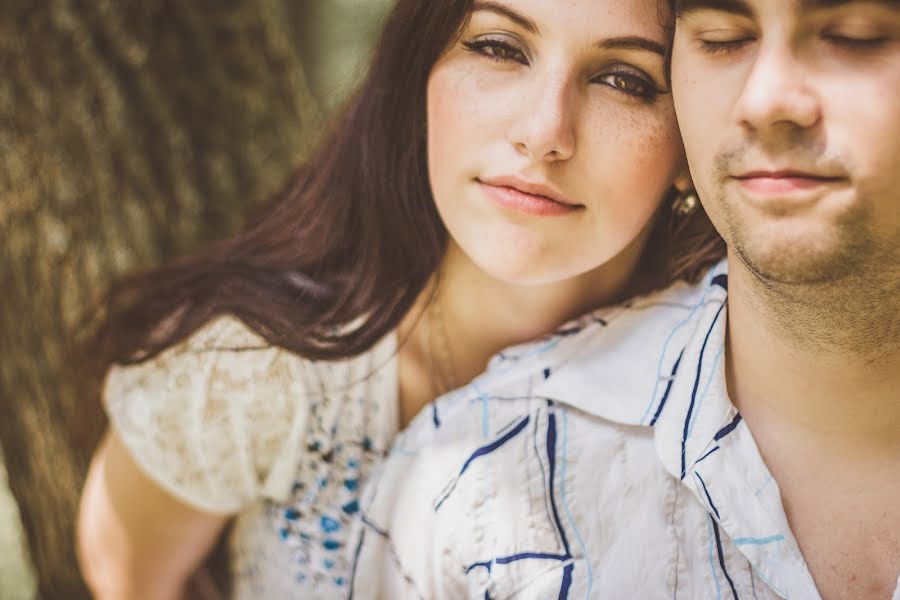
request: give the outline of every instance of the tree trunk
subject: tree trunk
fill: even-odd
[[[73,446],[69,427],[97,407],[87,384],[71,366],[69,343],[83,313],[114,276],[149,265],[234,229],[250,207],[274,191],[300,157],[319,114],[307,90],[285,0],[112,1],[108,0],[6,0],[0,17],[0,253],[0,442],[43,599],[74,599],[88,597],[78,572],[74,551],[74,518],[90,449]]]

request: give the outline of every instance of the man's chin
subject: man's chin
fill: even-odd
[[[757,240],[736,240],[732,247],[734,253],[759,279],[772,284],[809,286],[838,283],[859,271],[860,248],[848,244],[824,243],[820,240],[778,240],[757,238]]]
[[[874,253],[873,238],[863,223],[856,220],[831,218],[827,215],[805,214],[786,217],[763,215],[754,210],[734,210],[741,207],[730,206],[719,218],[716,224],[733,254],[763,282],[790,285],[813,285],[839,282],[856,273]]]

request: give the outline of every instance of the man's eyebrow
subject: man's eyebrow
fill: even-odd
[[[836,8],[847,5],[858,4],[872,4],[900,10],[900,0],[800,0],[800,7],[803,9],[813,9]]]
[[[729,13],[750,18],[754,17],[754,10],[746,0],[676,0],[676,10],[678,18],[702,10],[711,10]],[[838,8],[848,5],[869,3],[895,9],[900,9],[900,0],[798,0],[799,9],[804,10]]]
[[[491,12],[507,18],[516,23],[532,34],[539,35],[539,29],[535,22],[502,3],[487,1],[478,1],[473,4],[472,12],[482,11]]]
[[[645,50],[664,56],[666,55],[666,48],[661,44],[650,39],[637,36],[623,36],[604,39],[596,44],[597,48],[606,49]]]

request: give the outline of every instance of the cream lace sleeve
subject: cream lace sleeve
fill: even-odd
[[[134,366],[114,367],[106,377],[103,398],[112,426],[146,474],[179,499],[199,509],[215,513],[234,513],[261,497],[283,500],[290,491],[308,418],[308,361],[272,346],[233,317],[222,317],[202,328],[184,342],[145,362]]]

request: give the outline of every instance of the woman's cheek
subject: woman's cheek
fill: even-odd
[[[471,69],[463,65],[439,65],[434,69],[427,88],[428,158],[430,172],[433,185],[447,178],[476,151],[480,144],[477,134],[485,120],[484,114],[490,103],[483,93],[479,93],[477,81],[473,80]]]
[[[599,201],[617,204],[622,211],[642,205],[655,206],[670,188],[674,179],[685,168],[684,154],[673,113],[667,110],[656,114],[648,110],[630,116],[624,111],[619,111],[615,118],[604,118],[600,114],[590,128],[592,148],[587,163],[595,166],[590,171],[593,182],[591,188],[604,191]]]

